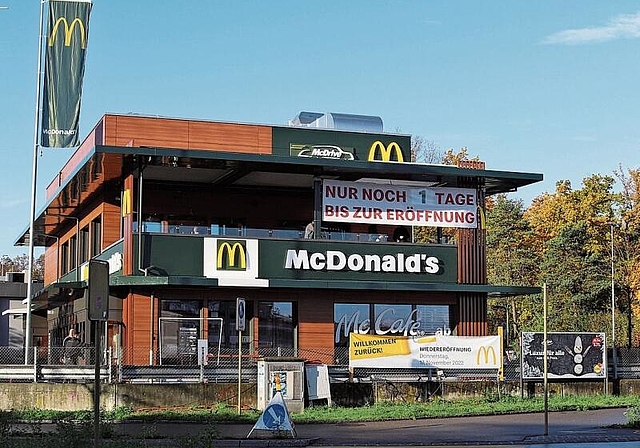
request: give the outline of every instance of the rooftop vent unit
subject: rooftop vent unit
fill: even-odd
[[[383,123],[381,117],[363,115],[334,113],[301,112],[288,122],[289,126],[300,127],[319,128],[352,131],[375,132],[379,133],[383,131]]]

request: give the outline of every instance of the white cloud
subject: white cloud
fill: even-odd
[[[635,14],[620,15],[610,20],[606,26],[564,30],[550,35],[545,38],[541,43],[548,44],[557,44],[572,45],[596,42],[602,42],[624,38],[640,38],[640,12]]]

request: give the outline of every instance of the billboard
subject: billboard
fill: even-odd
[[[547,364],[548,378],[574,378],[591,379],[595,378],[604,379],[607,373],[605,337],[605,332],[556,332],[547,334]],[[544,371],[544,358],[543,351],[544,333],[522,332],[522,373],[523,379],[543,379]]]
[[[350,333],[349,352],[349,367],[380,368],[426,368],[449,369],[484,369],[499,370],[502,365],[502,357],[500,336],[471,337],[434,335],[424,336],[393,336]]]
[[[352,182],[324,180],[322,192],[323,221],[378,224],[405,226],[423,226],[469,228],[477,228],[477,206],[475,189],[457,188],[430,187],[426,184],[416,186],[390,185],[386,183],[360,182]]]

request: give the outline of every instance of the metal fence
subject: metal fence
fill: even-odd
[[[502,379],[497,370],[477,369],[384,369],[348,368],[348,348],[337,348],[329,352],[318,350],[300,350],[284,347],[261,348],[254,352],[244,353],[239,357],[237,350],[225,349],[219,351],[215,349],[200,353],[192,352],[162,357],[160,351],[111,349],[102,351],[98,357],[101,366],[100,375],[102,381],[120,383],[133,382],[156,383],[200,383],[211,382],[228,383],[237,381],[239,368],[242,382],[255,382],[257,378],[257,363],[260,358],[302,359],[309,363],[328,365],[330,381],[334,383],[346,382],[377,383],[383,382],[488,381],[520,382],[520,359],[504,359]],[[25,354],[22,348],[0,346],[0,382],[16,381],[41,382],[93,382],[95,373],[95,348],[87,346],[70,348],[60,347],[34,347],[25,364]],[[608,359],[609,379],[640,379],[640,348],[617,348],[614,354],[610,349]]]

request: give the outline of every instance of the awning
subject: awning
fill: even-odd
[[[15,318],[19,315],[26,315],[27,313],[27,308],[16,308],[14,309],[8,309],[2,312],[2,316],[9,315],[13,315]]]

